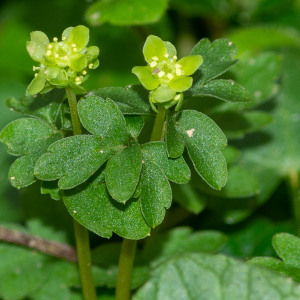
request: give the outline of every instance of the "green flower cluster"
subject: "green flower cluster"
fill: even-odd
[[[32,70],[37,71],[34,78],[29,85],[27,89],[27,94],[45,93],[56,87],[63,88],[70,86],[76,90],[84,90],[78,86],[85,80],[88,69],[93,69],[98,68],[99,62],[97,58],[99,54],[99,48],[95,46],[86,47],[89,40],[89,29],[84,26],[80,25],[75,27],[70,27],[64,30],[62,34],[62,40],[60,41],[55,37],[51,43],[46,34],[40,31],[35,31],[31,33],[31,40],[27,42],[27,50],[32,59],[40,64],[38,67],[34,66]]]
[[[171,43],[163,41],[157,36],[150,35],[145,42],[143,49],[143,54],[149,66],[137,66],[132,69],[132,72],[137,76],[144,87],[150,91],[149,96],[149,102],[154,111],[157,111],[155,104],[168,108],[176,105],[175,111],[180,109],[183,99],[183,92],[187,90],[192,86],[193,80],[190,76],[200,67],[203,61],[200,55],[187,56],[177,61],[177,53],[175,48]]]

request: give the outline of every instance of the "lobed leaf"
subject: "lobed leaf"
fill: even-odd
[[[143,128],[144,124],[145,123],[143,118],[140,116],[132,116],[126,115],[125,118],[128,133],[132,136],[131,137],[137,140],[140,133]]]
[[[80,100],[78,104],[78,113],[83,126],[91,133],[96,136],[109,141],[111,146],[115,146],[129,143],[128,142],[128,135],[127,131],[126,122],[121,112],[113,101],[109,99],[105,100],[97,96],[88,96]]]
[[[238,61],[234,58],[237,52],[237,47],[233,43],[226,39],[217,39],[212,43],[207,39],[203,39],[198,43],[196,44],[191,53],[193,55],[201,55],[203,59],[203,63],[200,68],[196,74],[196,80],[194,80],[194,86],[199,88],[211,80],[219,76],[225,72]]]
[[[225,158],[220,150],[226,146],[227,140],[220,128],[208,117],[200,112],[190,110],[186,110],[176,114],[177,122],[176,129],[183,135],[188,151],[190,157],[196,170],[206,183],[208,183],[212,188],[220,190],[225,185],[227,177],[227,170]]]
[[[134,142],[127,147],[121,151],[110,158],[107,163],[105,171],[105,179],[107,188],[112,198],[119,202],[124,203],[132,196],[136,188],[139,181],[140,174],[142,166],[142,153],[139,144]]]
[[[251,100],[249,92],[242,86],[235,82],[231,80],[217,79],[218,80],[213,80],[209,82],[202,86],[196,85],[186,92],[188,96],[203,96],[201,97],[207,96],[215,98],[226,101],[235,102],[250,102]]]
[[[118,87],[114,87],[100,88],[92,91],[90,94],[99,96],[105,99],[108,98],[113,99],[118,106],[122,113],[126,115],[148,115],[152,113],[149,103],[148,96],[148,92],[140,85],[132,85],[134,86],[129,86],[125,88]]]
[[[38,159],[46,152],[49,145],[62,138],[61,133],[55,133],[54,129],[44,121],[42,119],[28,118],[24,118],[22,119],[18,119],[10,123],[4,128],[0,134],[0,140],[8,146],[8,153],[21,157],[15,160],[9,170],[9,179],[12,185],[17,188],[20,188],[28,186],[36,181],[34,174],[34,167]]]
[[[103,174],[98,174],[87,182],[71,190],[64,191],[64,202],[70,214],[81,224],[93,232],[105,238],[110,238],[113,232],[124,238],[131,239],[141,239],[149,235],[150,229],[145,220],[141,212],[139,201],[132,199],[125,204],[119,203],[110,197],[103,182]]]
[[[140,185],[140,192],[139,199],[141,211],[148,225],[153,228],[160,224],[163,220],[165,215],[165,209],[169,208],[171,204],[172,200],[172,191],[170,185],[166,176],[160,167],[151,161],[148,157],[144,155],[143,157],[144,161],[142,169],[141,177],[139,185]]]
[[[151,142],[143,145],[142,148],[143,156],[145,157],[153,163],[160,167],[170,181],[180,184],[186,183],[190,180],[191,174],[190,170],[188,166],[185,162],[182,156],[175,159],[168,158],[167,151],[165,143],[161,142]]]
[[[58,184],[60,189],[70,189],[84,182],[96,172],[106,161],[113,153],[115,149],[101,141],[96,137],[87,135],[83,135],[79,136],[72,136],[58,141],[50,146],[48,150],[49,152],[43,155],[38,161],[35,167],[35,175],[42,180],[50,181],[59,179]]]
[[[172,115],[168,114],[166,118],[166,138],[165,136],[168,154],[171,158],[175,158],[179,157],[183,153],[185,146],[185,142],[183,137],[180,132],[179,133],[176,129],[176,120],[174,116],[175,115]]]
[[[36,117],[41,118],[45,120],[50,124],[60,129],[69,129],[71,126],[70,118],[68,117],[69,113],[67,111],[67,105],[64,101],[65,97],[65,93],[64,89],[55,89],[45,94],[40,94],[33,96],[28,96],[22,97],[18,99],[12,98],[7,98],[6,103],[10,109],[21,114]]]

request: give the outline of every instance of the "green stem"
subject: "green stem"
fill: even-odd
[[[132,272],[137,241],[133,240],[123,239],[119,261],[118,272],[117,284],[116,289],[116,300],[130,300],[131,280],[131,276]],[[158,141],[163,139],[164,131],[164,124],[165,120],[166,112],[165,108],[158,107],[158,110],[153,127],[150,141]]]
[[[97,298],[92,272],[91,254],[89,242],[89,234],[87,229],[81,225],[74,219],[74,230],[76,242],[77,254],[79,269],[80,274],[84,300],[96,300]],[[66,92],[70,109],[73,131],[74,135],[80,135],[82,132],[81,124],[79,118],[77,110],[77,102],[75,93],[71,87],[67,87]]]
[[[131,278],[136,248],[137,241],[133,240],[123,239],[120,257],[119,259],[118,274],[116,290],[116,300],[129,300],[130,298],[131,282]]]
[[[73,133],[74,135],[78,135],[82,134],[82,130],[81,125],[78,114],[77,107],[77,101],[76,96],[72,88],[71,87],[67,87],[66,90],[70,111],[72,124],[73,128]]]
[[[158,112],[155,119],[152,132],[150,141],[160,141],[163,139],[164,131],[164,125],[166,114],[166,109],[162,107],[158,107]]]
[[[289,186],[292,199],[293,203],[294,213],[296,226],[299,237],[300,235],[300,190],[299,179],[299,175],[297,171],[292,170],[292,171],[289,172],[288,179]]]

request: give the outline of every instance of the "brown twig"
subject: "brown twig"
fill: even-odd
[[[53,241],[46,240],[39,237],[35,236],[15,230],[10,229],[0,226],[0,241],[3,241],[24,246],[34,249],[52,256],[67,260],[73,262],[77,261],[76,249],[71,246]]]

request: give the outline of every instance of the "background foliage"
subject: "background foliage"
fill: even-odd
[[[224,71],[233,66],[227,74],[210,68],[210,63],[221,57],[212,57],[202,41],[203,67],[207,69],[206,77],[199,76],[199,86],[186,94],[186,104],[210,116],[224,130],[230,146],[222,151],[227,160],[229,173],[226,186],[220,191],[213,190],[200,178],[192,175],[192,182],[180,186],[172,183],[174,202],[166,216],[165,222],[153,232],[153,238],[140,242],[132,283],[134,290],[144,284],[135,294],[134,299],[174,299],[175,293],[183,299],[247,299],[248,295],[258,300],[266,295],[280,299],[297,299],[299,295],[299,264],[295,258],[299,252],[299,240],[291,234],[299,234],[299,224],[293,220],[300,213],[292,204],[298,193],[298,175],[300,167],[299,145],[300,105],[299,99],[300,53],[300,2],[296,0],[244,0],[240,1],[228,0],[154,0],[148,1],[126,0],[120,5],[117,0],[85,2],[79,1],[14,1],[1,2],[0,18],[0,128],[21,116],[7,109],[4,101],[10,96],[9,104],[17,110],[22,110],[14,101],[25,94],[25,90],[33,75],[31,60],[24,47],[32,30],[45,31],[49,37],[58,36],[65,27],[83,24],[91,28],[91,44],[100,46],[100,68],[92,73],[85,87],[88,90],[101,88],[99,95],[111,95],[110,86],[123,86],[139,83],[131,72],[132,66],[143,65],[142,46],[147,35],[154,34],[176,45],[180,57],[189,54],[195,44],[202,38],[213,40],[223,37],[235,46],[227,53],[223,53]],[[61,299],[80,299],[78,275],[74,264],[26,249],[0,242],[0,296],[4,299],[51,299],[59,294]],[[73,245],[71,218],[60,201],[53,201],[48,195],[39,195],[40,182],[19,191],[11,187],[7,176],[12,159],[6,152],[6,147],[0,143],[0,225],[36,235],[48,239]],[[92,234],[94,272],[101,299],[113,299],[120,245],[120,240],[115,234],[109,241]],[[218,100],[234,99],[242,93],[253,100],[246,103],[231,103]],[[229,78],[237,82],[229,94],[220,93]],[[146,124],[142,133],[146,135],[152,120],[145,115]],[[255,265],[266,266],[276,272],[262,271]],[[147,106],[134,108],[147,115]],[[33,182],[30,176],[27,182],[15,183],[16,187]],[[48,114],[37,109],[36,113],[44,116]],[[67,130],[70,124],[59,121]],[[129,108],[123,104],[122,112]],[[245,282],[251,282],[248,290]],[[241,90],[243,85],[248,91]],[[214,287],[206,290],[206,286]]]

